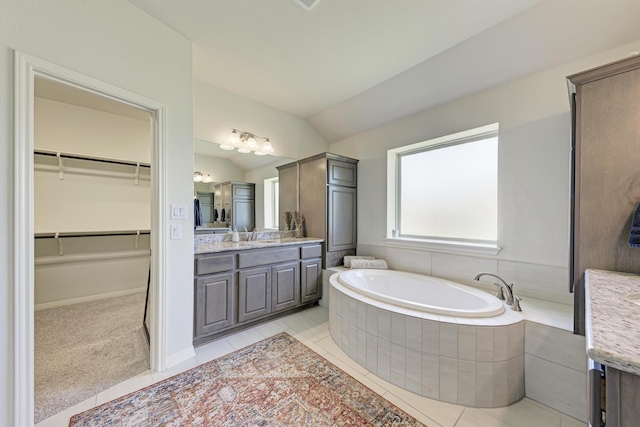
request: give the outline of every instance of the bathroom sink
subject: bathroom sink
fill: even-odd
[[[640,306],[640,292],[634,292],[626,295],[625,298],[628,301],[632,303]]]

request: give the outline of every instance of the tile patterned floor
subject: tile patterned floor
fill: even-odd
[[[430,427],[585,427],[585,424],[532,400],[526,398],[508,407],[492,409],[476,409],[432,400],[406,391],[375,376],[349,358],[331,339],[328,329],[328,310],[321,307],[314,308],[263,324],[203,346],[196,349],[196,356],[164,372],[155,374],[148,371],[128,380],[50,418],[38,423],[35,427],[66,427],[71,416],[179,373],[281,332],[285,331],[371,389]]]

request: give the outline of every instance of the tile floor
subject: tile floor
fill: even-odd
[[[371,389],[430,427],[583,427],[587,425],[528,398],[507,407],[492,409],[476,409],[429,399],[406,391],[372,374],[349,358],[331,339],[328,328],[328,310],[322,307],[314,308],[269,322],[219,340],[196,349],[196,357],[186,361],[162,373],[152,373],[148,371],[126,381],[37,424],[36,427],[49,427],[68,426],[69,418],[73,415],[134,391],[214,359],[278,333],[285,331]]]

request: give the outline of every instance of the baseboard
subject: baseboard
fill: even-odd
[[[104,299],[128,295],[137,293],[141,293],[146,291],[146,287],[139,287],[141,288],[136,288],[88,296],[52,302],[39,304],[35,305],[34,310],[37,311],[52,308],[99,300]]]
[[[196,354],[193,346],[191,346],[173,355],[169,356],[166,360],[166,368],[168,369],[196,356]]]

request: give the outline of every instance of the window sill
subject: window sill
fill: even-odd
[[[490,244],[471,243],[467,242],[457,241],[430,240],[426,239],[400,238],[384,238],[386,246],[393,247],[439,252],[483,255],[490,255],[494,256],[498,254],[501,248],[496,245]]]

